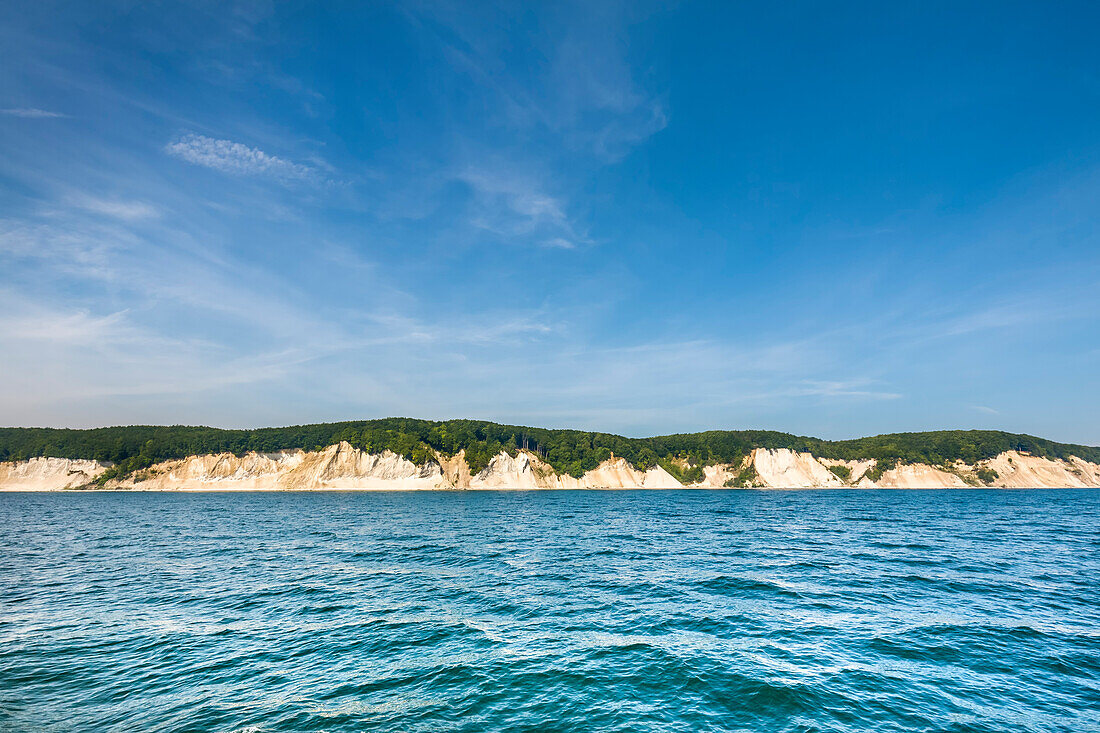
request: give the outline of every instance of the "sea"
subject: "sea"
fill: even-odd
[[[790,733],[869,731],[1100,731],[1100,490],[775,491],[686,491],[182,493],[0,493],[0,731],[433,731],[781,731]]]

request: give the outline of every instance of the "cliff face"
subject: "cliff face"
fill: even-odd
[[[578,478],[572,476],[556,474],[551,467],[532,454],[520,452],[515,458],[503,452],[493,458],[484,470],[472,478],[467,486],[455,486],[455,488],[510,488],[533,489],[638,488],[681,488],[682,484],[661,467],[655,467],[642,472],[623,459],[611,459]]]
[[[264,490],[357,489],[413,489],[436,488],[444,485],[440,465],[435,462],[420,467],[388,451],[378,454],[366,453],[344,442],[316,452],[288,451],[263,454],[249,453],[239,457],[228,453],[215,455],[195,456],[180,460],[163,462],[118,484],[117,488],[149,490]]]
[[[0,462],[0,489],[10,491],[33,491],[54,490],[74,488],[91,482],[111,465],[90,460],[51,458],[33,458],[27,461],[13,462]]]
[[[534,454],[522,451],[513,456],[501,451],[484,470],[472,475],[462,453],[420,465],[387,451],[380,454],[366,453],[344,442],[319,451],[204,455],[163,462],[123,480],[109,482],[105,488],[137,490],[268,490],[381,489],[489,489],[684,488],[680,482],[660,466],[642,472],[621,458],[612,458],[579,478],[558,474]],[[719,488],[746,474],[758,488],[961,488],[987,485],[978,478],[978,469],[993,470],[997,476],[988,486],[1014,488],[1100,488],[1100,466],[1075,457],[1067,460],[1046,459],[1010,451],[973,466],[959,463],[946,468],[918,464],[897,466],[873,481],[867,474],[874,466],[874,460],[846,461],[823,459],[785,449],[755,449],[741,464],[707,466],[697,488]],[[90,483],[108,468],[107,464],[82,460],[36,458],[28,461],[0,463],[0,490],[55,490],[76,488]],[[842,480],[830,467],[848,468],[848,476]]]
[[[1012,488],[1021,488],[1037,486],[1100,487],[1100,465],[1088,462],[1075,456],[1066,461],[1052,461],[1038,458],[1012,451],[1001,454],[988,462],[988,467],[1000,474],[996,484]]]
[[[660,467],[640,472],[622,459],[608,461],[579,479],[556,473],[536,456],[525,452],[512,456],[503,452],[492,458],[488,466],[477,474],[471,474],[463,454],[418,466],[405,458],[386,451],[381,454],[369,454],[343,442],[318,452],[289,451],[269,454],[250,453],[240,457],[229,454],[198,456],[161,463],[120,483],[105,487],[144,490],[222,490],[405,489],[487,489],[678,488],[682,485]]]
[[[843,485],[842,481],[821,462],[807,453],[796,453],[787,449],[771,450],[753,450],[752,464],[764,486],[771,487],[838,487]]]

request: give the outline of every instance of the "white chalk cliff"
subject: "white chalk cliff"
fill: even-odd
[[[472,475],[462,453],[418,465],[387,450],[380,454],[366,453],[345,442],[317,451],[203,455],[162,462],[120,481],[108,481],[104,489],[201,491],[208,490],[462,489],[662,489],[686,487],[662,467],[639,470],[621,458],[611,458],[578,478],[558,473],[536,455],[525,451],[495,455],[484,470]],[[918,464],[898,465],[872,480],[873,460],[851,461],[824,459],[784,449],[755,449],[741,464],[705,466],[703,479],[687,488],[717,488],[730,485],[741,476],[741,483],[760,488],[962,488],[987,485],[980,480],[976,471],[989,468],[997,475],[987,486],[1010,488],[1100,488],[1100,466],[1075,457],[1064,460],[1043,458],[1010,451],[975,465],[957,463],[947,467]],[[35,458],[28,461],[0,462],[0,490],[59,490],[86,487],[110,466],[91,460]],[[846,475],[842,480],[832,468]]]
[[[37,457],[26,461],[10,462],[0,462],[0,490],[17,491],[35,491],[68,489],[80,487],[92,481],[107,469],[110,465],[90,460]]]

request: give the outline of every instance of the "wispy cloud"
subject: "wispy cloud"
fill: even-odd
[[[606,164],[617,160],[669,124],[667,105],[640,81],[630,63],[626,39],[629,27],[648,11],[636,5],[589,4],[583,12],[570,12],[566,4],[548,12],[549,17],[568,12],[568,23],[561,24],[560,31],[525,36],[524,41],[546,66],[546,76],[538,81],[512,71],[501,62],[516,39],[502,30],[517,27],[519,10],[502,5],[487,13],[471,13],[458,4],[429,1],[408,5],[408,18],[440,47],[454,70],[476,83],[494,122],[524,132],[524,138],[535,127],[565,143],[572,151]]]
[[[58,118],[67,117],[67,115],[51,111],[35,108],[5,108],[0,110],[0,114],[17,117],[34,119],[49,118]]]
[[[1067,308],[1058,304],[1047,304],[1021,301],[999,304],[992,307],[974,311],[960,316],[942,325],[942,336],[964,336],[983,331],[1017,328],[1066,317],[1069,313]]]
[[[468,185],[483,202],[504,209],[514,217],[514,225],[523,232],[541,224],[564,226],[567,222],[562,201],[546,193],[535,182],[502,171],[485,168],[469,168],[457,173],[456,179]]]
[[[28,312],[12,312],[11,298],[5,298],[6,312],[0,316],[0,338],[7,342],[16,341],[29,341],[76,345],[89,344],[117,339],[124,312],[118,312],[100,316],[94,315],[83,309],[63,312],[38,308]]]
[[[553,66],[553,108],[557,111],[555,127],[572,147],[587,151],[605,162],[615,162],[668,125],[668,112],[665,104],[637,83],[625,58],[625,51],[615,33],[598,23],[593,27],[575,29],[572,36],[563,41],[555,51]],[[608,18],[608,22],[614,25],[622,22],[622,18]]]
[[[11,409],[48,410],[60,403],[87,402],[105,404],[122,396],[150,396],[158,399],[263,382],[282,375],[312,358],[307,351],[277,349],[238,353],[201,339],[190,339],[162,333],[136,322],[128,310],[98,315],[86,309],[55,308],[0,291],[4,311],[0,318],[0,338],[14,346],[12,358],[0,365],[0,375],[7,383],[19,386],[8,402]]]
[[[544,241],[542,245],[549,248],[566,249],[576,249],[577,244],[571,240],[560,237],[556,237]]]
[[[35,268],[38,279],[47,273],[52,276],[111,279],[114,271],[110,263],[120,251],[135,244],[134,238],[126,232],[114,228],[104,231],[94,226],[81,229],[32,223],[25,221],[0,220],[0,253],[4,253],[10,259],[18,259],[39,263]]]
[[[1094,310],[1090,308],[1095,299],[1090,293],[1088,297],[1073,296],[1053,301],[1045,291],[1034,294],[1024,293],[1011,300],[1002,300],[991,303],[965,304],[967,308],[956,307],[947,312],[925,314],[926,318],[908,326],[898,325],[893,334],[904,337],[910,345],[962,337],[971,338],[989,332],[1017,332],[1042,325],[1094,317]]]
[[[268,176],[281,179],[297,179],[302,180],[312,177],[315,172],[312,167],[289,161],[237,142],[194,134],[189,134],[167,145],[166,150],[169,154],[191,163],[235,175]]]
[[[853,379],[855,380],[835,381],[803,380],[784,394],[788,396],[844,397],[853,398],[862,398],[876,400],[890,400],[899,399],[903,396],[899,393],[870,389],[871,381],[864,379]]]
[[[77,208],[95,214],[126,221],[135,221],[157,217],[160,212],[155,206],[142,201],[111,199],[101,198],[82,194],[70,197],[68,203]]]
[[[546,27],[522,37],[522,44],[538,61],[539,74],[508,64],[518,39],[509,29],[522,25],[520,9],[503,3],[474,14],[453,3],[425,0],[404,6],[406,17],[440,55],[442,73],[465,90],[463,103],[454,106],[445,83],[440,103],[452,106],[443,134],[454,139],[440,166],[460,173],[441,176],[468,185],[473,195],[466,224],[478,234],[493,233],[501,240],[560,250],[578,249],[593,242],[589,213],[571,201],[593,172],[615,163],[668,125],[668,105],[663,95],[647,88],[647,80],[632,67],[627,40],[630,27],[649,11],[615,4],[591,4],[579,12],[564,5],[546,10]],[[449,191],[444,185],[427,191],[422,199],[444,200]]]
[[[499,168],[483,167],[469,167],[456,174],[455,179],[465,184],[473,194],[471,224],[480,229],[489,231],[506,238],[526,237],[545,246],[563,249],[571,249],[590,240],[584,232],[579,230],[567,213],[567,202],[564,198],[549,194],[540,183],[527,176],[514,173],[504,166]]]

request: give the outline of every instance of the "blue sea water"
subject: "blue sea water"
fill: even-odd
[[[0,494],[0,730],[32,731],[1100,731],[1100,491],[722,491],[141,494],[110,493]]]

